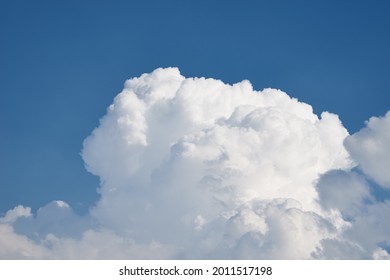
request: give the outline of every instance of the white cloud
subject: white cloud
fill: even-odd
[[[390,160],[390,111],[385,116],[380,118],[376,117],[372,117],[367,123],[367,127],[352,136],[346,139],[345,145],[351,155],[359,164],[364,173],[369,176],[384,188],[390,188],[390,171],[389,173]]]
[[[49,250],[33,241],[26,236],[15,233],[13,228],[11,225],[5,224],[0,223],[0,259],[25,259],[46,258],[50,256]]]
[[[390,256],[388,252],[381,248],[378,248],[378,249],[374,251],[373,256],[374,259],[383,260],[390,260]]]
[[[317,185],[317,188],[321,202],[321,205],[327,210],[335,209],[341,212],[345,219],[350,219],[361,214],[362,209],[368,202],[372,202],[374,199],[370,192],[370,186],[363,176],[353,172],[349,172],[338,170],[333,170],[323,175]]]
[[[27,218],[31,216],[31,208],[22,206],[23,205],[18,205],[20,206],[16,206],[15,208],[8,211],[7,212],[4,216],[5,217],[0,218],[0,223],[10,223],[15,222],[18,218],[22,217],[26,217]]]
[[[255,200],[292,199],[300,202],[303,211],[318,210],[316,189],[313,184],[320,174],[332,168],[349,168],[351,164],[342,143],[347,134],[336,115],[324,112],[319,120],[310,106],[291,98],[279,90],[267,89],[262,92],[254,91],[248,80],[231,86],[214,79],[184,79],[175,68],[158,70],[127,82],[124,91],[117,96],[100,125],[84,143],[83,157],[90,171],[99,176],[103,182],[101,188],[102,198],[92,212],[93,217],[106,227],[142,242],[154,240],[169,244],[173,243],[181,248],[190,248],[194,242],[195,229],[199,230],[199,224],[194,222],[200,215],[204,221],[202,227],[205,231],[208,225],[240,207]],[[214,243],[216,247],[223,245],[223,232]],[[190,258],[191,252],[185,252]]]
[[[359,174],[355,171],[331,171],[323,176],[317,186],[321,205],[326,209],[332,209],[340,212],[344,219],[348,221],[349,226],[335,238],[322,241],[322,251],[318,256],[325,258],[388,258],[388,251],[390,243],[390,225],[386,222],[390,217],[390,201],[388,197],[375,198],[375,191],[376,187],[389,188],[387,167],[390,163],[389,159],[390,151],[389,147],[390,111],[383,117],[373,117],[367,122],[367,126],[358,132],[346,138],[345,145],[354,160],[363,173]],[[376,186],[371,185],[369,178],[374,180],[380,185]]]
[[[0,258],[10,258],[20,251],[19,246],[26,247],[26,254],[17,257],[34,258],[283,258],[291,259],[361,257],[386,258],[385,249],[387,226],[378,227],[372,224],[378,217],[385,218],[389,215],[386,203],[376,201],[365,178],[350,171],[354,164],[343,144],[348,134],[336,115],[325,112],[319,117],[313,113],[310,105],[297,101],[281,91],[273,89],[255,91],[247,80],[232,86],[213,79],[183,77],[175,67],[157,70],[126,82],[124,90],[116,97],[98,126],[84,142],[82,156],[89,171],[101,178],[100,199],[87,216],[79,217],[65,202],[55,201],[41,208],[34,216],[28,208],[20,206],[8,212],[0,221],[0,225],[4,231],[0,240],[22,240],[14,247],[8,243],[7,250],[0,251]],[[361,239],[366,224],[372,226],[371,241]],[[363,166],[357,157],[353,155],[354,162]],[[387,129],[381,123],[376,131]]]

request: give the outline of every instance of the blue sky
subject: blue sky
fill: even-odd
[[[66,200],[76,211],[85,212],[98,198],[96,190],[99,184],[98,178],[86,172],[80,153],[83,141],[97,125],[112,100],[122,89],[125,80],[160,67],[177,66],[184,76],[213,77],[232,84],[248,78],[257,91],[267,87],[278,88],[313,106],[315,112],[329,111],[337,114],[351,134],[358,131],[369,117],[383,115],[390,107],[390,80],[388,76],[390,72],[390,4],[386,1],[1,1],[0,6],[0,191],[0,214],[21,203],[35,209],[55,199]]]

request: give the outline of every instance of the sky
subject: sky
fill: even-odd
[[[6,228],[3,232],[7,240],[18,240],[28,248],[26,257],[76,257],[62,254],[67,247],[112,238],[120,245],[129,237],[135,245],[128,250],[136,254],[141,250],[162,258],[310,258],[368,258],[386,256],[390,242],[386,225],[370,232],[372,239],[363,242],[362,238],[373,217],[389,218],[389,180],[386,172],[389,137],[390,80],[387,75],[390,71],[390,22],[388,1],[277,1],[1,1],[0,7],[0,215]],[[310,244],[295,256],[288,244],[296,242],[290,236],[270,235],[292,223],[297,227],[297,220],[314,225]],[[187,226],[170,225],[181,233],[175,245],[169,232],[163,231],[153,217],[166,208],[170,209],[160,219],[168,223],[171,214]],[[195,220],[195,243],[214,250],[195,251],[188,244],[189,220]],[[189,190],[180,196],[173,194],[183,182],[180,171],[191,174]],[[116,218],[124,210],[143,217],[142,222],[130,215],[127,227],[121,227]],[[68,233],[53,213],[69,218],[78,226]],[[190,210],[183,205],[187,195],[203,197]],[[49,237],[57,243],[56,252],[50,251],[41,243]],[[199,194],[195,184],[200,180],[213,189]],[[262,152],[254,157],[244,151],[239,142]],[[86,244],[85,257],[122,257],[103,250],[101,256],[90,255]],[[317,155],[298,160],[293,150]],[[249,186],[240,192],[233,187],[214,192],[218,186]],[[167,192],[154,191],[153,185],[171,186]],[[345,199],[338,199],[339,185],[349,185],[342,194]],[[262,98],[254,98],[249,94],[267,89]],[[250,247],[261,248],[268,256],[249,251]],[[167,201],[181,201],[174,210],[167,206]],[[177,208],[189,214],[185,217],[176,217]],[[1,258],[15,256],[11,247]],[[130,82],[125,81],[145,73],[152,73]],[[144,186],[147,191],[137,188],[128,190],[129,185]],[[282,155],[274,142],[286,147]],[[220,146],[225,153],[215,150],[210,143]],[[216,206],[213,199],[217,199],[227,209]],[[160,236],[147,235],[152,230],[161,232]],[[221,245],[223,233],[231,238]],[[122,92],[134,92],[137,97],[128,97]],[[243,128],[255,130],[254,136],[246,133]],[[241,222],[247,233],[237,232]],[[291,133],[286,136],[280,131],[280,127]],[[262,179],[255,174],[265,169]],[[260,226],[261,230],[251,229],[252,224]],[[264,187],[259,191],[255,185],[260,183]],[[329,228],[329,223],[337,224],[337,228]],[[189,98],[185,93],[198,94]],[[144,213],[139,209],[152,208]]]

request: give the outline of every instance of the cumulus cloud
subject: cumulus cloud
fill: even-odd
[[[390,217],[390,201],[388,196],[380,197],[375,197],[375,188],[382,188],[386,190],[389,186],[387,167],[390,163],[389,159],[390,153],[389,139],[390,123],[390,111],[383,117],[373,117],[366,123],[366,127],[345,139],[345,146],[353,159],[358,164],[356,169],[344,171],[330,171],[321,177],[317,186],[320,204],[326,209],[339,212],[348,225],[344,231],[334,238],[321,240],[321,253],[316,257],[329,258],[363,258],[388,259],[390,246],[390,226],[387,221]],[[377,181],[375,186],[371,180]]]
[[[261,258],[284,259],[337,258],[387,258],[390,228],[375,223],[390,216],[389,202],[376,200],[365,174],[384,187],[388,187],[387,174],[374,158],[387,152],[390,114],[383,118],[371,119],[362,131],[350,137],[336,114],[325,112],[318,116],[314,114],[310,105],[298,101],[277,89],[254,90],[248,80],[230,85],[214,79],[183,77],[177,68],[165,68],[126,81],[123,91],[116,96],[99,125],[84,142],[82,154],[87,170],[100,178],[100,199],[86,216],[80,217],[63,201],[54,201],[34,213],[28,208],[19,205],[0,219],[0,244],[8,244],[0,252],[0,258],[175,258],[205,258],[239,259]],[[379,141],[378,150],[366,147],[367,141]],[[357,174],[353,167],[357,165],[363,171]],[[389,157],[382,157],[380,163],[385,164]]]
[[[358,162],[360,167],[363,171],[366,174],[374,180],[381,186],[385,188],[390,188],[390,174],[389,170],[390,162],[390,111],[382,118],[374,117],[370,118],[365,128],[352,136],[347,138],[345,144],[348,151],[354,159]]]

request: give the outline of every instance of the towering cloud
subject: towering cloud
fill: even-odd
[[[247,80],[230,86],[214,79],[183,77],[175,67],[157,70],[127,81],[123,90],[113,101],[99,125],[84,142],[82,156],[88,170],[100,178],[100,199],[87,216],[78,217],[65,202],[56,201],[40,209],[34,216],[28,208],[19,206],[7,213],[0,221],[0,246],[0,257],[41,258],[279,258],[295,259],[324,258],[387,258],[390,228],[373,223],[390,216],[389,201],[377,201],[366,175],[385,188],[389,187],[389,178],[382,165],[387,163],[390,113],[383,118],[373,118],[362,131],[350,137],[336,115],[325,112],[319,117],[313,113],[311,106],[297,101],[281,91],[273,89],[255,91]],[[355,172],[356,164],[361,171]]]

